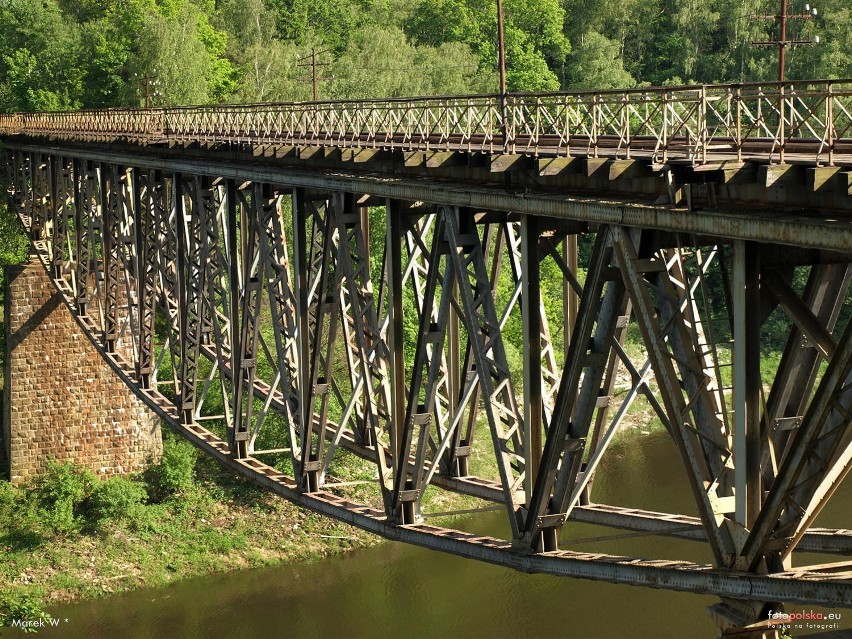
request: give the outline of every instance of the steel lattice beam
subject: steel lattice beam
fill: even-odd
[[[591,258],[581,265],[573,247],[577,226],[527,212],[521,217],[490,207],[457,206],[437,197],[418,200],[364,194],[347,181],[240,179],[231,171],[194,170],[183,161],[161,166],[74,154],[10,149],[4,160],[11,197],[56,285],[103,356],[163,417],[214,457],[300,503],[390,537],[524,569],[648,584],[762,601],[786,598],[852,605],[852,572],[836,574],[827,568],[788,570],[795,545],[844,551],[846,542],[830,544],[810,526],[852,465],[852,326],[837,338],[835,329],[852,270],[839,254],[812,265],[804,294],[797,293],[785,264],[770,266],[766,244],[735,244],[730,274],[728,237],[664,234],[616,223],[595,225]],[[680,452],[701,519],[584,504],[583,496],[631,402],[641,397],[658,413]],[[715,567],[559,551],[561,528],[571,518],[705,541],[713,552]],[[421,523],[433,487],[473,495],[502,504],[512,531],[510,539],[474,538]],[[778,304],[795,324],[764,411],[756,356],[764,312]],[[710,276],[729,278],[731,302],[715,300],[734,324],[733,398],[724,386],[707,289]],[[375,509],[336,493],[346,485],[333,475],[343,448],[370,460]],[[567,309],[564,362],[556,353],[551,294]],[[633,361],[622,344],[631,316],[639,327],[648,362]],[[507,325],[523,333],[522,373],[510,366]],[[561,274],[566,287],[554,293],[542,287],[545,260]],[[292,477],[257,458],[269,454],[288,460]],[[470,458],[490,467],[492,477],[471,476]],[[628,392],[618,398],[615,381],[626,373]],[[491,436],[474,439],[478,420]]]

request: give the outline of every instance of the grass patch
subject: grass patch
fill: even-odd
[[[181,579],[230,570],[313,560],[338,552],[375,543],[377,538],[304,510],[236,476],[211,459],[187,455],[183,441],[171,435],[166,437],[164,461],[150,471],[131,478],[117,477],[99,481],[89,472],[72,464],[53,464],[48,473],[17,488],[0,481],[0,551],[5,559],[0,565],[0,625],[19,617],[35,621],[53,603],[93,598],[143,587],[156,587]],[[187,481],[187,458],[192,458]]]

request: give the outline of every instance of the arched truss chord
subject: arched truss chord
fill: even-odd
[[[19,151],[4,155],[11,197],[58,289],[102,355],[162,417],[210,455],[295,502],[392,538],[526,570],[642,584],[752,600],[852,605],[852,573],[841,567],[792,567],[793,549],[850,552],[849,533],[811,528],[815,519],[848,471],[852,452],[852,327],[838,325],[852,272],[847,261],[755,243],[529,216],[180,172]],[[677,445],[698,511],[698,518],[589,503],[588,494],[610,441],[634,401],[646,402]],[[699,540],[710,545],[714,566],[573,552],[564,525],[572,519]],[[435,488],[473,495],[502,505],[511,535],[503,541],[422,524]],[[793,328],[772,383],[760,385],[759,345],[765,319],[773,311],[786,314]],[[334,476],[343,451],[354,452],[373,464],[361,483],[374,486],[361,505],[340,493],[348,483]],[[580,232],[592,240],[580,272],[563,251]],[[632,320],[642,338],[643,353],[629,355],[623,339]]]

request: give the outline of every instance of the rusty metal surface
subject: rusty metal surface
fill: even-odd
[[[258,482],[301,504],[385,536],[523,570],[769,601],[781,600],[852,606],[852,573],[812,567],[790,570],[791,550],[832,545],[808,530],[813,515],[829,500],[852,455],[850,372],[852,368],[852,325],[815,355],[827,364],[824,376],[803,375],[802,407],[779,401],[785,384],[773,385],[766,402],[776,420],[802,430],[783,447],[769,428],[759,436],[773,454],[755,458],[761,471],[746,475],[771,490],[755,490],[758,523],[749,534],[734,503],[744,459],[734,444],[739,432],[733,406],[764,410],[759,397],[730,397],[709,306],[716,303],[735,325],[749,309],[731,302],[728,238],[754,232],[753,279],[780,281],[778,237],[795,245],[840,248],[831,261],[850,256],[850,230],[826,216],[809,224],[777,216],[744,217],[554,195],[529,195],[359,174],[294,170],[248,162],[221,163],[64,145],[52,147],[10,143],[2,152],[10,199],[66,302],[102,354],[161,416],[208,453]],[[701,518],[585,507],[582,500],[630,403],[640,394],[675,441]],[[668,535],[672,526],[712,547],[713,566],[661,558],[632,558],[564,550],[563,525],[572,518]],[[422,524],[427,492],[441,488],[501,503],[509,536],[501,541]],[[373,480],[357,504],[332,475],[343,448],[367,459]],[[836,329],[814,296],[790,289],[781,308],[815,335]],[[563,352],[557,355],[550,330],[575,294],[580,302]],[[582,264],[566,257],[574,241],[569,230],[594,234],[595,248]],[[556,310],[537,295],[545,265],[569,285],[555,287]],[[628,354],[620,343],[632,316],[640,329],[646,354]],[[824,273],[839,298],[848,294],[849,279],[840,267]],[[523,330],[522,347],[507,340],[510,320]],[[711,300],[710,277],[720,277],[725,294]],[[800,361],[792,350],[783,354],[781,371]],[[471,475],[469,463],[474,452],[485,475]],[[629,379],[629,393],[619,393],[611,378]],[[509,345],[515,346],[523,374],[511,363]],[[595,222],[561,227],[553,218]],[[813,456],[832,462],[813,471]],[[808,476],[807,495],[800,490],[802,472]],[[689,231],[673,237],[655,229]]]
[[[241,105],[219,105],[150,109],[111,109],[75,112],[1,114],[0,135],[52,136],[70,140],[120,138],[144,144],[171,142],[248,142],[257,144],[312,145],[365,148],[523,154],[538,156],[645,157],[657,165],[680,160],[699,166],[715,162],[757,159],[769,162],[784,162],[791,158],[814,165],[852,164],[852,80],[820,80],[782,83],[712,85],[621,90],[507,95],[504,106],[499,95],[455,96],[377,100]]]
[[[339,171],[304,170],[258,163],[207,159],[190,159],[164,158],[152,155],[61,145],[39,146],[12,141],[5,144],[9,148],[31,153],[48,151],[57,155],[67,154],[93,161],[99,160],[160,170],[164,172],[180,171],[220,178],[246,179],[274,184],[285,184],[309,189],[354,192],[396,200],[415,201],[518,213],[604,224],[608,223],[733,239],[743,239],[852,253],[852,220],[836,212],[770,211],[756,212],[735,207],[717,210],[690,211],[685,208],[578,195],[564,195],[531,192],[519,194],[486,186],[462,185],[453,183]]]
[[[770,575],[743,575],[709,565],[683,561],[647,559],[625,556],[564,550],[534,554],[513,547],[508,541],[427,524],[395,525],[382,510],[357,504],[326,491],[304,492],[292,478],[253,457],[238,459],[233,456],[227,442],[197,423],[185,424],[177,407],[158,390],[136,390],[163,420],[204,452],[255,483],[268,489],[297,504],[387,538],[515,569],[523,572],[547,574],[758,601],[783,601],[802,604],[852,607],[852,574],[818,569],[792,571]],[[108,352],[97,338],[97,325],[88,318],[76,316],[78,321],[102,356],[129,386],[136,388],[133,367],[121,354]],[[65,303],[74,312],[73,290],[61,279],[54,279]],[[47,242],[35,242],[36,251],[45,267],[49,265]]]

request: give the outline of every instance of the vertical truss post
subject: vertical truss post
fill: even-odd
[[[229,209],[229,184],[233,180],[215,179],[210,186],[209,195],[209,214],[207,218],[208,266],[206,278],[207,305],[205,314],[205,328],[212,337],[212,349],[215,353],[214,370],[218,368],[219,384],[229,450],[233,450],[234,419],[231,410],[231,400],[235,377],[234,372],[230,365],[233,351],[231,302],[239,293],[239,287],[236,280],[232,280],[230,266],[235,258],[231,251],[234,240],[229,239],[230,214]]]
[[[692,435],[698,430],[690,418],[690,406],[684,397],[685,382],[678,378],[674,365],[674,358],[665,335],[667,331],[660,332],[659,316],[655,308],[643,272],[644,268],[628,229],[616,226],[613,230],[615,238],[615,256],[634,309],[635,314],[660,390],[672,428],[672,435],[686,465],[687,474],[716,563],[725,566],[731,565],[735,557],[730,534],[722,525],[725,515],[717,512],[711,500],[711,492],[716,493],[718,473],[712,469],[702,442],[696,443]],[[675,300],[669,300],[669,305],[679,306]],[[661,278],[668,277],[668,272],[663,272]]]
[[[407,216],[405,234],[409,259],[404,269],[402,279],[413,286],[415,312],[421,333],[430,335],[417,346],[424,349],[422,353],[415,348],[415,359],[426,357],[422,361],[429,369],[422,401],[424,408],[416,419],[429,429],[421,432],[431,457],[425,476],[420,472],[414,474],[415,489],[419,491],[418,499],[422,501],[422,489],[439,469],[446,475],[463,476],[467,474],[466,460],[469,449],[458,425],[472,393],[462,396],[461,383],[458,373],[459,348],[458,314],[454,312],[451,300],[456,298],[457,284],[447,269],[444,276],[440,275],[440,261],[446,253],[446,243],[436,228],[442,223],[436,214],[419,219],[416,214]],[[431,271],[432,255],[438,255],[437,271]],[[430,296],[427,291],[428,286],[437,286],[439,279],[444,281],[440,288],[435,288]],[[443,294],[439,303],[431,299],[439,290]],[[471,376],[468,390],[476,389],[475,378]],[[432,237],[432,249],[427,248],[426,239],[431,233]],[[431,406],[428,417],[424,417],[426,406]],[[457,391],[451,392],[451,382],[456,385]],[[448,359],[455,367],[454,372],[448,366]],[[449,341],[446,354],[443,344]],[[424,461],[428,451],[422,450]],[[424,312],[429,313],[428,320],[424,318]]]
[[[139,322],[139,351],[136,363],[136,374],[141,388],[146,389],[151,388],[155,354],[154,349],[154,335],[156,296],[156,250],[157,238],[155,234],[152,195],[155,185],[154,171],[143,172],[134,169],[133,200],[134,227],[136,248],[136,292]]]
[[[390,357],[391,387],[391,406],[390,417],[391,425],[390,438],[394,462],[397,469],[404,467],[403,461],[409,453],[404,447],[405,403],[406,388],[405,377],[403,310],[403,300],[402,233],[400,203],[389,199],[386,207],[387,213],[388,278],[389,298],[388,296],[389,327],[388,334]]]
[[[442,279],[439,268],[442,254],[447,251],[444,234],[445,220],[439,217],[434,230],[428,269],[421,304],[417,339],[405,411],[398,437],[399,452],[395,457],[395,475],[391,502],[393,515],[401,523],[413,523],[419,519],[425,468],[425,459],[429,428],[435,412],[438,380],[442,358],[451,293],[453,288],[451,271],[447,268]],[[415,462],[411,463],[409,453],[416,436]],[[413,476],[409,480],[409,467]],[[438,290],[440,279],[440,298]]]
[[[193,241],[191,228],[193,224],[186,212],[186,183],[182,173],[176,172],[173,175],[173,203],[175,230],[177,237],[177,275],[174,289],[178,307],[179,342],[173,349],[178,355],[175,365],[175,377],[178,382],[177,408],[181,416],[181,422],[186,425],[194,423],[195,397],[195,377],[197,370],[196,348],[195,338],[196,318],[190,307],[193,295],[190,291],[193,265],[190,245]]]
[[[389,292],[401,285],[402,269],[393,272],[394,251],[399,252],[402,235],[389,234],[390,227],[399,230],[400,204],[392,200],[386,200],[386,229],[378,295],[375,291],[370,258],[370,226],[369,209],[356,203],[354,196],[339,193],[334,195],[332,203],[333,211],[327,222],[327,234],[336,233],[335,287],[339,289],[339,310],[351,388],[350,398],[344,399],[335,380],[330,381],[343,410],[338,433],[349,423],[352,427],[355,442],[362,446],[374,448],[380,489],[386,512],[391,517],[393,513],[393,463],[398,461],[399,428],[404,416],[404,385],[400,389],[400,395],[395,397],[394,382],[400,378],[404,381],[404,358],[401,362],[395,357],[402,352],[402,297]],[[333,324],[329,331],[329,342],[326,366],[330,376],[330,364],[336,332]],[[323,477],[339,441],[339,434],[325,454]]]
[[[568,278],[563,278],[563,348],[566,359],[572,332],[577,320],[578,306],[579,299]],[[576,274],[578,267],[578,242],[576,234],[569,234],[564,237],[563,244],[563,258],[567,267],[572,274]]]
[[[264,198],[271,193],[262,184],[254,183],[247,194],[247,188],[233,189],[232,212],[229,233],[230,237],[232,280],[231,316],[230,320],[232,341],[231,366],[233,381],[232,416],[233,422],[230,434],[232,455],[240,460],[248,456],[254,400],[253,391],[258,342],[260,301],[265,265],[259,246],[260,240],[259,218],[263,215]]]
[[[484,249],[471,214],[456,207],[443,207],[442,212],[445,223],[452,272],[457,279],[463,317],[489,424],[506,506],[514,539],[520,538],[522,522],[521,503],[524,497],[525,454],[523,448],[523,421],[519,413],[506,358],[499,321],[496,311],[491,281],[486,266]]]
[[[761,493],[760,476],[760,340],[759,313],[754,310],[760,307],[758,248],[755,244],[735,239],[732,286],[733,321],[734,451],[735,475],[735,522],[750,530],[760,508]]]
[[[310,294],[309,283],[309,248],[307,244],[307,227],[306,194],[303,188],[293,189],[292,195],[294,260],[296,269],[295,279],[297,330],[296,334],[297,350],[297,387],[299,391],[299,414],[300,418],[299,431],[303,451],[305,438],[310,437],[310,431],[313,418],[313,411],[310,405],[310,340],[309,317]],[[300,454],[301,463],[294,471],[295,478],[299,485],[304,485],[303,469],[304,457]],[[293,442],[293,447],[298,444]]]
[[[53,267],[52,258],[57,249],[54,239],[55,226],[58,209],[58,205],[57,201],[58,197],[57,170],[58,159],[51,155],[47,155],[45,159],[45,163],[48,168],[44,177],[44,188],[45,194],[43,210],[43,239],[47,242],[48,253],[51,257],[49,272],[52,277]]]
[[[477,407],[480,402],[481,390],[472,340],[468,339],[463,361],[457,368],[460,380],[459,395],[452,400],[456,406],[455,411],[462,416],[467,405],[467,418],[464,427],[459,427],[456,431],[450,452],[451,468],[457,468],[459,476],[468,476],[469,460],[473,449],[478,413]],[[485,225],[480,249],[485,259],[488,255],[492,256],[488,277],[493,299],[496,294],[503,258],[506,224],[501,230],[500,225]],[[452,295],[451,299],[462,300],[462,295],[459,280],[451,279],[450,283]],[[450,317],[458,316],[457,324],[463,324],[464,314],[459,315],[459,305],[454,303],[450,305]],[[450,328],[456,331],[455,336],[459,340],[457,328],[451,324]],[[521,437],[520,448],[523,443]]]
[[[245,193],[242,188],[235,193],[235,203],[236,209],[234,219],[238,233],[235,244],[234,263],[238,270],[236,280],[238,293],[233,300],[235,311],[231,319],[232,325],[232,366],[233,384],[232,413],[233,421],[231,454],[238,459],[244,459],[248,453],[249,426],[247,422],[251,417],[253,398],[252,389],[247,386],[247,371],[244,367],[252,368],[254,364],[251,339],[253,335],[252,318],[257,307],[256,297],[260,290],[260,283],[252,277],[254,250],[257,238],[256,220],[257,214],[256,189],[252,189],[251,208],[245,198]]]
[[[461,345],[460,318],[455,306],[450,306],[448,320],[447,393],[450,409],[449,417],[454,418],[456,412],[462,410],[461,406],[466,386],[463,382],[461,371]],[[445,472],[451,476],[464,477],[469,475],[470,439],[462,437],[462,427],[456,427],[449,450],[447,451]],[[453,288],[450,292],[453,299],[459,297],[456,291],[457,283],[453,281]]]
[[[527,215],[521,219],[522,305],[523,333],[524,394],[524,450],[526,454],[525,462],[527,470],[524,483],[526,503],[530,503],[534,481],[541,463],[542,445],[543,407],[542,386],[541,307],[539,232],[538,217]]]
[[[89,297],[88,293],[89,279],[92,257],[92,221],[93,192],[95,177],[93,166],[90,161],[77,159],[75,175],[75,224],[76,246],[76,313],[83,318],[88,312]]]
[[[31,169],[32,197],[29,201],[30,205],[29,217],[30,221],[30,233],[33,241],[43,240],[47,221],[47,205],[49,197],[49,185],[50,161],[41,153],[35,153],[30,157]]]
[[[790,542],[790,530],[819,510],[824,503],[822,498],[831,493],[825,482],[834,485],[840,474],[848,469],[848,459],[839,467],[836,457],[843,442],[847,442],[849,429],[852,422],[852,322],[848,322],[843,334],[810,403],[796,435],[780,467],[779,471],[741,553],[750,571],[759,567],[763,552],[769,544],[772,531],[788,544],[788,553],[796,540],[796,535]],[[820,499],[814,504],[814,495],[819,495]]]
[[[39,239],[37,232],[36,210],[37,206],[36,201],[38,190],[38,179],[40,158],[39,154],[33,153],[28,153],[24,162],[25,171],[24,186],[24,214],[29,221],[31,238],[34,241]]]
[[[177,275],[173,284],[172,293],[177,305],[178,344],[172,344],[172,350],[177,353],[177,360],[174,364],[174,376],[177,383],[177,408],[180,414],[182,423],[190,424],[194,421],[193,416],[194,405],[186,406],[185,401],[192,398],[183,389],[188,383],[183,371],[183,363],[187,357],[188,335],[189,330],[186,295],[186,285],[188,266],[188,240],[185,229],[184,176],[176,171],[172,176],[172,189],[173,193],[172,206],[174,217],[176,240],[176,265]]]
[[[71,195],[70,186],[73,179],[72,166],[65,157],[57,157],[54,161],[54,169],[52,173],[51,199],[52,203],[53,225],[51,264],[52,276],[57,279],[62,277],[64,265],[64,258],[67,239],[68,225],[68,208]]]
[[[166,324],[168,331],[167,352],[171,366],[172,387],[176,403],[180,398],[180,371],[182,335],[181,324],[184,285],[178,269],[183,263],[179,257],[179,241],[186,245],[187,239],[180,240],[180,236],[183,231],[183,222],[175,204],[177,188],[174,173],[167,175],[163,173],[162,180],[164,187],[155,198],[155,227],[158,240],[157,248],[158,254],[157,258],[162,305],[166,315]]]
[[[327,429],[330,397],[332,365],[338,323],[337,316],[341,311],[341,290],[342,286],[339,249],[335,245],[335,232],[337,225],[337,217],[345,208],[344,197],[337,194],[330,199],[326,198],[323,205],[325,217],[314,206],[313,221],[313,238],[310,267],[310,284],[306,283],[308,326],[308,355],[309,375],[307,379],[307,398],[304,409],[307,413],[308,420],[302,438],[303,489],[311,493],[319,489]]]
[[[598,232],[579,308],[577,320],[573,327],[563,373],[557,394],[551,419],[548,424],[541,464],[534,483],[523,532],[522,545],[537,550],[556,550],[558,531],[564,522],[563,498],[552,498],[555,486],[568,497],[581,465],[585,444],[585,434],[573,421],[584,371],[588,366],[599,363],[601,367],[606,364],[606,352],[600,352],[600,345],[593,344],[592,336],[602,307],[607,272],[612,252],[609,227],[602,226]],[[585,381],[590,382],[593,374]]]
[[[225,218],[225,241],[229,258],[229,269],[230,291],[228,314],[228,342],[230,346],[230,366],[234,389],[232,402],[237,403],[236,381],[240,375],[238,358],[239,340],[238,328],[240,324],[240,297],[243,284],[241,278],[241,263],[244,258],[240,240],[240,232],[243,215],[242,207],[239,205],[237,185],[233,179],[228,179],[226,187],[226,195],[227,207]],[[232,421],[229,425],[228,432],[228,445],[232,454],[236,454],[238,447],[236,437],[236,422],[239,418],[232,408]]]
[[[284,195],[275,192],[275,207],[267,205],[268,218],[265,222],[264,237],[268,238],[267,292],[278,363],[279,388],[284,400],[284,413],[287,424],[290,447],[290,457],[294,468],[301,467],[301,450],[297,443],[299,441],[300,405],[298,394],[299,390],[298,351],[296,340],[298,333],[298,319],[296,315],[297,302],[292,281],[287,243],[287,231],[284,227],[280,203]]]
[[[798,325],[794,325],[789,336],[774,380],[767,401],[763,427],[768,434],[765,438],[766,449],[763,453],[764,474],[766,489],[770,488],[776,474],[778,464],[804,414],[805,405],[815,385],[823,355],[814,340],[809,339]],[[852,276],[852,264],[819,264],[812,267],[801,299],[808,311],[827,332],[834,331]],[[778,287],[769,284],[767,288],[772,292]]]
[[[104,330],[103,337],[105,350],[110,353],[115,352],[116,341],[118,336],[118,282],[121,272],[120,244],[122,240],[121,235],[119,205],[117,194],[118,188],[118,171],[116,166],[101,163],[101,192],[102,214],[104,229],[102,234],[105,283],[104,316]]]
[[[16,206],[17,210],[26,212],[29,205],[30,187],[30,159],[28,155],[23,152],[16,154],[18,158],[18,167],[16,195]]]
[[[7,196],[8,205],[16,211],[19,210],[19,198],[21,183],[20,175],[21,171],[20,165],[21,151],[6,151],[4,154],[7,160],[7,169],[9,173]]]
[[[338,241],[338,255],[335,267],[345,283],[341,288],[342,325],[347,347],[347,355],[351,370],[350,378],[353,390],[353,400],[362,406],[362,418],[355,425],[362,442],[378,442],[382,423],[392,428],[390,414],[392,399],[389,369],[391,356],[380,325],[370,266],[369,235],[369,218],[366,207],[357,206],[352,197],[335,195],[335,206],[339,209],[335,217]],[[347,409],[356,405],[350,400]],[[381,456],[381,446],[377,446],[377,453]]]
[[[267,257],[262,249],[263,240],[261,230],[262,221],[277,213],[277,200],[268,184],[253,183],[250,206],[242,206],[241,226],[242,276],[242,294],[240,314],[238,342],[234,346],[236,357],[234,364],[234,399],[233,412],[235,448],[233,452],[240,459],[248,456],[253,413],[253,392],[259,347],[261,297],[266,268]]]
[[[607,282],[605,291],[594,296],[600,299],[594,330],[588,338],[588,352],[584,355],[582,381],[568,430],[568,437],[577,442],[582,441],[585,448],[589,448],[587,440],[593,417],[596,412],[599,419],[603,420],[618,363],[617,354],[613,347],[614,343],[620,344],[617,334],[624,331],[618,328],[626,323],[625,315],[628,306],[624,284],[619,277]],[[549,513],[567,517],[573,505],[570,500],[579,477],[578,471],[583,468],[583,464],[571,456],[571,462],[577,467],[573,469],[569,463],[561,464],[556,477]],[[586,452],[580,449],[580,457]],[[603,381],[608,373],[608,379]]]
[[[138,270],[137,249],[135,238],[136,214],[134,193],[138,176],[135,168],[126,166],[116,171],[116,189],[115,200],[118,217],[118,250],[119,262],[118,283],[119,303],[118,307],[120,320],[117,339],[124,339],[128,347],[124,352],[134,366],[138,362],[141,312],[138,306],[138,299],[136,282],[143,276]]]

